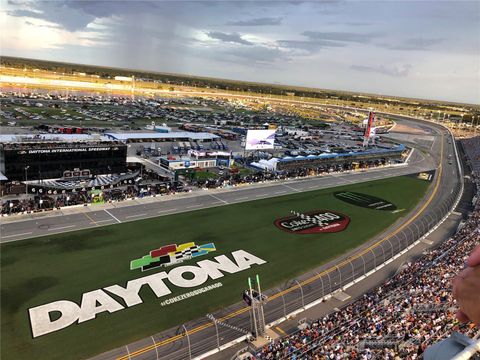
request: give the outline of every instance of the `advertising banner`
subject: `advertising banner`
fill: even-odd
[[[307,234],[330,233],[339,232],[345,230],[350,222],[350,218],[343,214],[329,210],[317,210],[304,213],[297,213],[292,210],[293,216],[291,216],[275,220],[274,224],[280,229],[287,232],[299,234]]]

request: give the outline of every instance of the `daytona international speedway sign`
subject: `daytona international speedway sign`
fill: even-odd
[[[171,289],[180,290],[175,288],[192,288],[200,286],[209,280],[216,280],[223,277],[225,273],[232,274],[247,270],[253,265],[261,265],[267,262],[243,250],[238,250],[231,253],[229,257],[222,255],[206,260],[199,261],[194,265],[187,265],[175,267],[168,272],[163,271],[129,281],[124,285],[114,285],[91,291],[82,294],[80,305],[73,301],[65,300],[60,300],[28,309],[32,334],[34,338],[63,329],[75,323],[81,323],[95,319],[97,315],[104,312],[113,313],[143,303],[140,292],[143,286],[148,287],[158,298],[162,298],[172,293]],[[175,250],[171,244],[167,249],[158,249],[159,256],[181,256],[183,261],[186,257],[193,257],[192,252],[204,254],[215,249],[213,243],[198,247],[192,243],[188,243],[179,249],[175,244]],[[186,298],[200,294],[211,289],[198,289],[182,295]],[[155,267],[160,266],[165,263],[158,263],[154,256],[147,265],[154,263]],[[143,270],[146,261],[134,264]],[[179,301],[175,297],[164,302],[170,302]],[[116,300],[112,294],[122,299],[122,303]],[[222,283],[216,283],[213,287],[219,287]]]

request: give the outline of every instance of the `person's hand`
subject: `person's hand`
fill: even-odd
[[[459,305],[460,309],[456,315],[458,320],[462,322],[473,321],[478,327],[480,324],[480,248],[478,245],[467,260],[467,268],[462,271],[453,281],[453,295]]]
[[[480,245],[478,245],[472,252],[467,260],[467,265],[470,267],[474,267],[480,265]]]

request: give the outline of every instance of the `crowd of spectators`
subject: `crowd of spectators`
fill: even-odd
[[[14,214],[50,210],[67,206],[126,200],[130,198],[141,198],[147,196],[165,195],[190,190],[194,188],[225,188],[248,184],[299,178],[311,176],[319,176],[332,173],[337,173],[352,170],[348,164],[341,164],[333,167],[297,168],[281,172],[251,171],[244,172],[227,169],[220,175],[210,178],[190,180],[186,175],[185,188],[181,182],[168,182],[155,176],[151,171],[143,171],[142,185],[133,185],[111,188],[103,190],[101,196],[97,192],[86,189],[74,192],[70,191],[64,191],[57,195],[39,195],[26,199],[4,200],[1,205],[1,214]],[[377,166],[380,164],[371,164],[368,166]],[[20,191],[24,189],[19,186]]]
[[[148,196],[165,195],[183,191],[183,187],[178,183],[173,182],[171,183],[154,183],[143,186],[131,185],[96,191],[83,190],[74,192],[71,191],[56,195],[48,195],[36,196],[26,199],[21,199],[5,200],[1,206],[1,214],[14,214],[36,212],[57,209],[67,206],[95,204],[121,201]]]
[[[257,170],[246,173],[240,173],[229,171],[224,172],[221,176],[214,178],[193,181],[192,185],[205,188],[218,188],[236,186],[243,184],[248,184],[269,181],[276,181],[306,177],[311,176],[320,176],[328,174],[337,173],[353,170],[353,165],[350,163],[342,163],[337,165],[325,166],[312,166],[298,167],[274,172]],[[360,169],[362,170],[383,165],[386,163],[374,162],[368,163],[360,163]]]
[[[474,171],[480,172],[480,136],[475,136],[477,137],[473,137],[461,139],[461,143],[465,152]]]
[[[418,359],[427,347],[457,331],[470,335],[480,331],[471,324],[460,324],[455,316],[456,308],[451,291],[451,280],[464,268],[465,260],[469,254],[480,242],[480,200],[473,211],[455,235],[435,249],[427,251],[420,259],[409,263],[396,275],[344,308],[311,322],[307,328],[262,347],[255,355],[256,359],[288,359],[292,360],[349,359]],[[471,178],[477,187],[477,194],[480,189],[480,177],[478,173],[473,173]]]

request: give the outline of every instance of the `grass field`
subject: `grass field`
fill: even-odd
[[[56,359],[85,358],[180,324],[240,300],[248,276],[259,272],[265,289],[282,284],[293,277],[336,257],[365,242],[408,213],[424,195],[429,183],[412,177],[398,177],[384,180],[278,197],[160,217],[87,230],[3,244],[1,248],[1,359]],[[217,251],[200,258],[201,260],[243,249],[267,261],[266,264],[235,274],[226,274],[221,280],[223,287],[182,302],[164,307],[149,289],[142,289],[140,294],[145,303],[110,314],[102,313],[93,320],[33,339],[31,335],[28,316],[28,308],[63,299],[80,303],[82,293],[115,284],[124,285],[126,281],[164,270],[163,268],[146,273],[128,270],[130,261],[143,256],[155,248],[172,243],[183,243],[193,241],[198,244],[215,243]],[[307,235],[291,234],[280,230],[273,225],[275,219],[288,216],[290,210],[308,211],[317,209],[339,211],[350,217],[351,221],[346,231],[336,233]],[[373,195],[389,201],[405,211],[396,213],[366,209],[336,199],[332,194],[341,189]],[[168,298],[193,289],[180,289],[170,286],[173,292]],[[192,259],[182,265],[196,263]],[[210,280],[202,286],[218,281]]]

